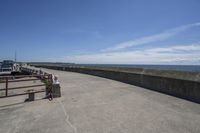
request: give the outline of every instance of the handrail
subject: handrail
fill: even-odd
[[[16,96],[26,95],[30,93],[25,92],[27,93],[24,93],[16,94],[5,96],[0,96],[0,98],[4,98]],[[39,91],[35,91],[34,93],[38,93],[45,92],[45,90],[37,90]]]
[[[31,81],[42,80],[40,79],[25,79],[21,80],[8,80],[8,82],[18,82],[27,81]],[[4,80],[0,81],[0,83],[5,83],[6,81],[7,80]]]
[[[38,87],[43,86],[47,86],[44,84],[38,84],[40,85],[35,85],[27,86],[23,86],[10,88],[6,88],[9,90],[13,90],[27,88]],[[7,90],[5,89],[0,89],[0,91]]]
[[[38,74],[39,75],[33,74],[35,75],[28,75],[12,76],[0,76],[0,79],[4,78],[3,79],[5,80],[1,80],[0,83],[5,83],[5,88],[1,89],[0,90],[1,91],[5,91],[5,96],[0,96],[0,98],[10,97],[13,96],[17,96],[29,94],[27,93],[14,94],[10,95],[8,93],[9,90],[15,90],[27,88],[32,88],[36,87],[45,86],[47,87],[47,84],[43,83],[43,84],[32,85],[15,87],[9,88],[8,85],[9,87],[9,83],[17,82],[32,81],[40,80],[44,82],[45,81],[51,82],[52,81],[48,78],[51,78],[51,74],[40,75]],[[25,78],[23,77],[29,77],[27,78],[35,77],[31,79],[15,79],[18,78]],[[41,90],[37,91],[34,91],[34,93],[44,92],[44,90],[41,91]],[[14,79],[15,80],[10,80],[10,79]]]
[[[0,97],[0,98],[4,98],[8,97],[24,95],[34,93],[38,93],[47,91],[47,92],[52,89],[54,82],[57,83],[58,81],[57,77],[51,74],[40,70],[36,70],[33,68],[29,68],[21,67],[21,71],[26,73],[29,75],[25,75],[9,76],[0,76],[0,83],[5,83],[5,88],[1,89],[0,88],[0,92],[3,91],[5,91],[5,95],[1,96]],[[19,82],[32,81],[37,81],[35,80],[39,80],[43,82],[42,84],[31,85],[25,86],[15,87],[9,88],[9,83]],[[18,93],[13,94],[9,94],[8,91],[11,90],[15,90],[22,89],[26,90],[24,88],[34,88],[32,92],[28,92],[28,90],[24,93],[16,94]],[[41,87],[42,88],[35,88],[33,87],[39,87],[41,86],[45,86],[45,88]],[[26,78],[24,79],[19,79],[21,78]],[[32,78],[33,77],[35,78]],[[47,96],[47,93],[46,94]]]
[[[9,76],[0,76],[0,79],[7,78],[14,78],[12,77],[19,78],[28,77],[32,77],[45,76],[49,76],[51,74],[38,75],[39,74],[35,74],[31,75],[23,75]]]

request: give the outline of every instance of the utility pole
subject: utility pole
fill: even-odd
[[[15,50],[15,63],[17,60],[17,52]]]

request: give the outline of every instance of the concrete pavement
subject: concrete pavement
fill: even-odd
[[[87,75],[76,73],[52,70],[44,69],[58,76],[61,83],[62,97],[55,99],[51,102],[45,99],[25,103],[23,102],[26,96],[14,97],[12,98],[0,99],[0,133],[57,133],[162,133],[200,133],[200,108],[199,104],[194,103],[181,99],[153,91],[127,84],[103,78]]]

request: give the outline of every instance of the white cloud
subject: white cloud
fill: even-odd
[[[162,32],[162,33],[150,36],[139,38],[134,40],[121,43],[113,47],[102,50],[105,52],[95,54],[91,54],[79,55],[69,56],[61,58],[52,58],[48,60],[51,61],[60,61],[65,62],[82,63],[86,63],[91,64],[89,63],[98,64],[175,64],[200,65],[200,42],[186,45],[179,45],[167,47],[158,47],[150,49],[146,49],[131,51],[117,51],[119,50],[123,50],[123,49],[138,45],[141,45],[162,40],[164,40],[190,28],[200,26],[200,23],[193,23],[195,24],[190,24],[182,26]]]
[[[120,50],[134,46],[141,45],[145,44],[159,41],[167,39],[181,32],[194,27],[200,26],[200,22],[197,23],[189,24],[178,27],[165,31],[161,33],[149,36],[142,37],[134,40],[123,42],[118,44],[113,47],[108,48],[101,50],[103,52],[116,51]]]
[[[177,52],[175,53],[180,52],[189,52],[194,51],[192,52],[196,51],[200,51],[200,43],[193,43],[195,44],[185,45],[179,45],[171,47],[160,48],[156,48],[148,50],[150,52],[156,52],[160,53],[167,52]]]
[[[200,43],[193,43],[195,44],[185,45],[181,45],[168,47],[162,48],[164,47],[159,48],[155,48],[142,50],[123,52],[111,52],[107,53],[91,54],[86,55],[68,56],[61,59],[55,59],[58,61],[68,62],[83,63],[87,63],[108,64],[191,64],[200,64]]]

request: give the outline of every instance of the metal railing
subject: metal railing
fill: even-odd
[[[0,76],[0,84],[5,84],[5,88],[0,89],[0,92],[5,91],[5,93],[2,97],[2,95],[0,95],[0,98],[3,98],[16,96],[25,95],[29,94],[29,90],[27,90],[22,93],[20,93],[9,95],[9,90],[15,90],[31,88],[36,87],[40,87],[44,86],[46,88],[38,90],[31,89],[34,90],[34,93],[38,93],[45,92],[47,87],[51,84],[52,84],[52,76],[51,74],[47,74],[41,75],[36,74],[34,75],[28,75],[12,76]],[[41,83],[36,85],[26,85],[18,87],[10,87],[9,89],[9,83],[20,82],[25,82],[28,81],[41,81]],[[26,78],[28,79],[23,79]],[[30,79],[31,78],[33,79]]]

